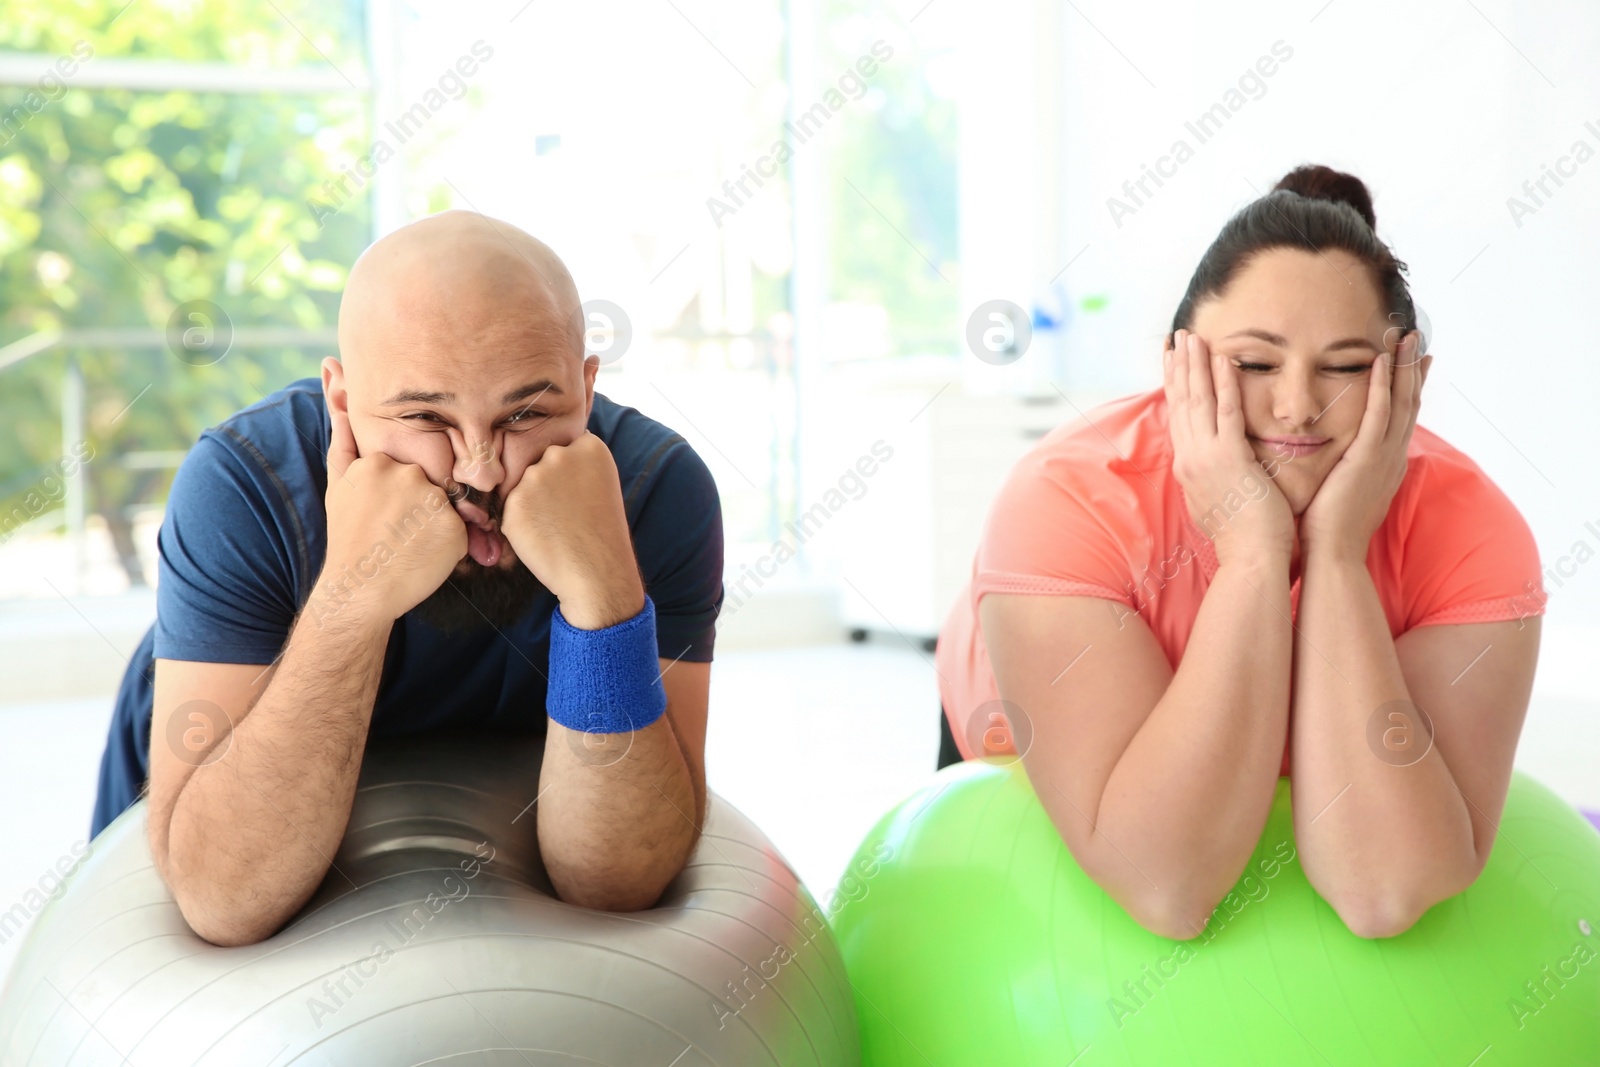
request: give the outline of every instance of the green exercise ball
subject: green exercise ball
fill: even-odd
[[[1145,931],[1078,867],[1042,808],[1020,763],[992,759],[951,766],[879,821],[857,852],[836,891],[833,924],[857,1001],[865,1067],[969,1067],[980,1064],[1053,1067],[1166,1067],[1220,1065],[1591,1067],[1600,1063],[1600,837],[1578,812],[1529,776],[1515,772],[1490,861],[1470,890],[1435,906],[1404,934],[1383,940],[1356,937],[1309,885],[1294,849],[1288,779],[1280,779],[1270,819],[1244,874],[1196,939],[1178,942]]]

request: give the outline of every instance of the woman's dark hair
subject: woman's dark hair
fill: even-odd
[[[1296,167],[1277,182],[1272,191],[1241,209],[1227,222],[1200,261],[1173,318],[1172,330],[1191,329],[1194,314],[1200,302],[1224,292],[1237,273],[1258,253],[1275,248],[1292,248],[1318,252],[1335,247],[1358,258],[1371,272],[1390,322],[1407,330],[1418,328],[1417,314],[1405,277],[1407,268],[1375,234],[1375,216],[1369,191],[1360,179],[1318,164]]]

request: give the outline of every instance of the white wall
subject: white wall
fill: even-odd
[[[1228,216],[1298,163],[1320,162],[1357,174],[1373,191],[1380,234],[1410,266],[1414,296],[1433,322],[1435,362],[1420,421],[1475,458],[1520,507],[1535,531],[1546,567],[1562,564],[1571,577],[1547,578],[1549,623],[1600,626],[1600,563],[1576,564],[1575,543],[1584,539],[1600,559],[1600,485],[1592,466],[1600,441],[1589,437],[1600,378],[1587,338],[1600,285],[1600,96],[1600,5],[1575,2],[1514,6],[1505,0],[1395,4],[1366,0],[1134,5],[1082,0],[1062,9],[1012,0],[982,11],[1011,21],[1016,63],[995,62],[995,26],[974,37],[968,77],[984,85],[966,119],[964,160],[1001,150],[985,129],[1025,129],[1014,112],[984,116],[985,100],[1062,116],[1059,201],[1030,199],[1024,169],[1008,184],[993,165],[964,167],[963,203],[986,203],[985,260],[1006,244],[1031,269],[1032,299],[1044,297],[1050,277],[1083,249],[1061,280],[1070,298],[1104,295],[1106,311],[1078,317],[1065,336],[1068,381],[1107,381],[1129,391],[1159,386],[1159,339],[1200,256]],[[1184,126],[1216,103],[1279,41],[1293,53],[1204,144]],[[1581,140],[1596,154],[1518,226],[1506,201]],[[1114,221],[1107,201],[1183,138],[1195,153],[1129,215]],[[1034,65],[1033,30],[1059,25],[1057,88]],[[967,291],[1017,292],[1018,280],[979,261],[965,263]],[[1042,263],[1030,225],[1059,217],[1061,263]],[[1037,154],[1034,145],[1018,144],[1018,164]]]

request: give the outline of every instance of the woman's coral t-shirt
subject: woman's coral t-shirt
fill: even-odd
[[[990,509],[974,559],[971,579],[952,607],[938,637],[936,659],[941,699],[962,756],[972,758],[967,729],[970,715],[999,697],[978,621],[978,604],[987,593],[1097,597],[1120,602],[1146,622],[1176,670],[1218,562],[1212,542],[1193,521],[1175,476],[1164,389],[1114,400],[1051,432],[1014,467]],[[1513,620],[1541,615],[1546,601],[1536,545],[1526,521],[1502,491],[1466,456],[1418,424],[1409,443],[1406,474],[1368,550],[1367,563],[1393,638],[1417,626]],[[1290,591],[1291,615],[1296,617],[1301,583],[1297,577]],[[1225,515],[1249,499],[1242,492],[1237,500],[1219,502]],[[1279,773],[1289,774],[1289,744]]]

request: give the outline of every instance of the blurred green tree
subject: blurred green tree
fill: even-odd
[[[838,141],[829,161],[830,299],[882,305],[887,314],[894,355],[955,354],[960,333],[958,309],[959,252],[957,198],[957,107],[953,97],[937,91],[929,72],[934,56],[903,31],[897,13],[867,0],[827,0],[822,13],[827,32],[822,70],[833,76],[852,67],[876,39],[894,40],[899,50],[887,61],[879,64],[862,99],[847,104],[836,117]]]
[[[10,9],[0,25],[0,49],[38,56],[41,82],[31,86],[0,86],[0,347],[44,330],[165,329],[182,303],[213,302],[233,327],[331,328],[347,270],[370,238],[370,207],[364,192],[340,201],[337,213],[319,218],[310,203],[330,199],[323,183],[340,177],[331,160],[359,156],[370,137],[362,0],[338,4],[277,0],[272,4],[106,0],[69,0]],[[147,581],[132,546],[131,508],[164,500],[173,470],[126,465],[129,453],[184,450],[207,427],[297,377],[313,374],[330,348],[235,346],[215,362],[183,358],[170,347],[62,345],[0,370],[0,515],[8,515],[55,470],[62,455],[61,392],[67,359],[76,360],[85,384],[88,508],[106,521],[132,583]],[[349,92],[201,91],[74,86],[74,76],[97,63],[127,60],[226,65],[243,71],[334,70]]]

